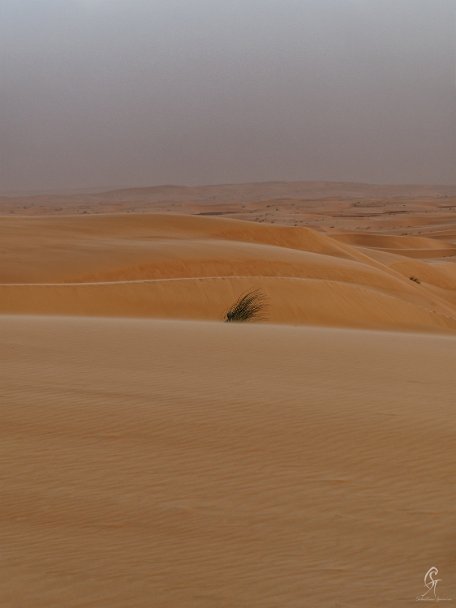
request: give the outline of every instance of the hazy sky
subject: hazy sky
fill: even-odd
[[[315,179],[456,184],[456,0],[0,0],[0,191],[99,186],[212,183],[269,180]]]

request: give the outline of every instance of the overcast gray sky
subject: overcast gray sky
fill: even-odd
[[[210,183],[300,179],[449,184],[456,184],[456,0],[0,0],[0,191],[102,186]]]

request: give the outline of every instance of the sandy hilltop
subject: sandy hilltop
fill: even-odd
[[[383,186],[313,182],[171,187],[0,197],[0,296],[2,416],[1,468],[4,492],[0,506],[3,565],[0,593],[1,607],[40,607],[279,608],[406,605],[424,592],[423,576],[431,566],[439,567],[440,597],[456,599],[455,557],[452,536],[456,519],[453,485],[456,417],[454,408],[456,333],[456,187],[418,186]],[[242,292],[261,288],[267,300],[264,323],[223,324],[226,309]]]
[[[0,204],[5,214],[0,224],[1,257],[0,262],[0,312],[111,316],[131,316],[209,320],[222,320],[225,310],[238,294],[255,287],[263,289],[270,300],[268,321],[280,323],[350,327],[452,331],[456,330],[456,187],[393,187],[311,182],[260,184],[191,188],[171,187],[134,189],[93,194],[5,199]]]

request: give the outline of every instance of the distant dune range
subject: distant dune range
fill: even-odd
[[[78,193],[11,196],[0,196],[0,215],[82,214],[105,213],[164,213],[220,215],[260,222],[314,227],[320,230],[366,231],[373,230],[390,234],[406,234],[440,230],[456,232],[456,186],[408,185],[396,186],[335,182],[302,182],[275,182],[215,185],[211,186],[162,186],[104,191],[82,191]]]

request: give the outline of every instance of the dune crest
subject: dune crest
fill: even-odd
[[[242,292],[257,288],[263,288],[270,303],[267,320],[276,323],[452,332],[456,330],[456,307],[451,292],[455,282],[454,266],[441,263],[434,266],[422,258],[417,261],[401,253],[414,248],[427,254],[442,243],[429,238],[339,234],[332,236],[308,228],[261,224],[225,218],[153,214],[145,215],[126,215],[4,217],[0,225],[0,235],[3,251],[0,263],[0,313],[118,316],[221,320],[226,309]],[[409,280],[416,274],[419,282]]]

